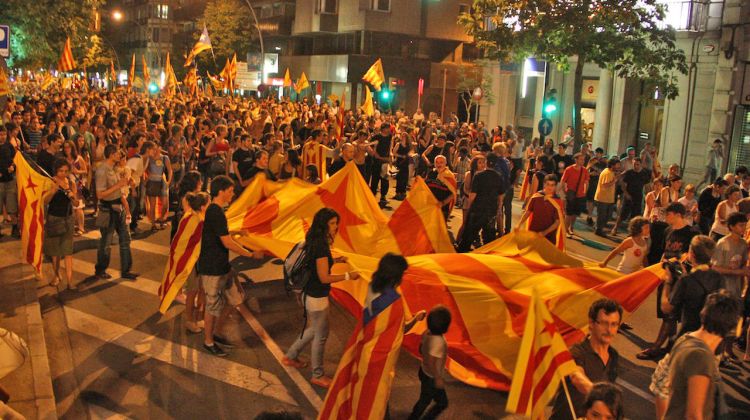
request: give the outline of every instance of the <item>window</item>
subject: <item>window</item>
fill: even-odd
[[[463,3],[459,4],[459,15],[461,14],[468,13],[469,11],[469,6],[466,4]]]
[[[724,0],[658,0],[656,2],[665,6],[665,20],[659,25],[665,27],[668,25],[679,31],[703,31],[716,29],[717,19],[720,23]]]
[[[155,17],[162,19],[168,19],[169,17],[169,7],[170,6],[161,4],[156,6],[157,7],[156,11],[157,11],[156,15],[158,15]]]
[[[391,5],[391,1],[389,0],[372,0],[372,10],[380,11],[385,12],[390,12]]]
[[[152,34],[151,41],[156,43],[160,42],[160,28],[152,28]]]
[[[321,14],[336,14],[337,12],[337,0],[319,0],[319,10]]]

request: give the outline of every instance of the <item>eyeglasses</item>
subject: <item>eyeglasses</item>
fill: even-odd
[[[595,320],[594,322],[599,325],[605,327],[613,328],[617,328],[621,325],[621,321],[613,322],[609,322],[605,320]]]

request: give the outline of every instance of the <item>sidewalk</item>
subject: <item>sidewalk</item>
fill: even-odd
[[[37,282],[34,277],[32,267],[20,263],[20,241],[5,236],[0,241],[0,327],[10,330],[25,340],[30,350],[30,355],[22,366],[0,380],[0,384],[12,395],[8,405],[29,419],[57,419],[57,415],[40,307],[36,291]]]

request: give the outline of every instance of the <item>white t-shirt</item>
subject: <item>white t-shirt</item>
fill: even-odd
[[[126,166],[131,169],[132,176],[136,187],[139,187],[144,171],[144,165],[142,157],[139,155],[135,155],[137,156],[132,157],[127,161]]]
[[[696,208],[697,204],[697,201],[694,197],[691,201],[685,196],[682,197],[677,200],[681,204],[686,208],[686,216],[684,219],[689,226],[692,226],[694,223],[692,209]]]
[[[444,369],[447,352],[447,343],[443,335],[433,335],[426,331],[422,336],[420,351],[423,356],[421,364],[422,371],[428,376],[432,378],[442,375]],[[428,355],[438,359],[438,372],[433,372],[425,365],[424,356]]]

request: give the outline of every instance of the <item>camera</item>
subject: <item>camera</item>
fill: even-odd
[[[679,261],[671,260],[662,262],[662,267],[669,271],[670,274],[673,282],[679,279],[685,275],[683,266]]]

